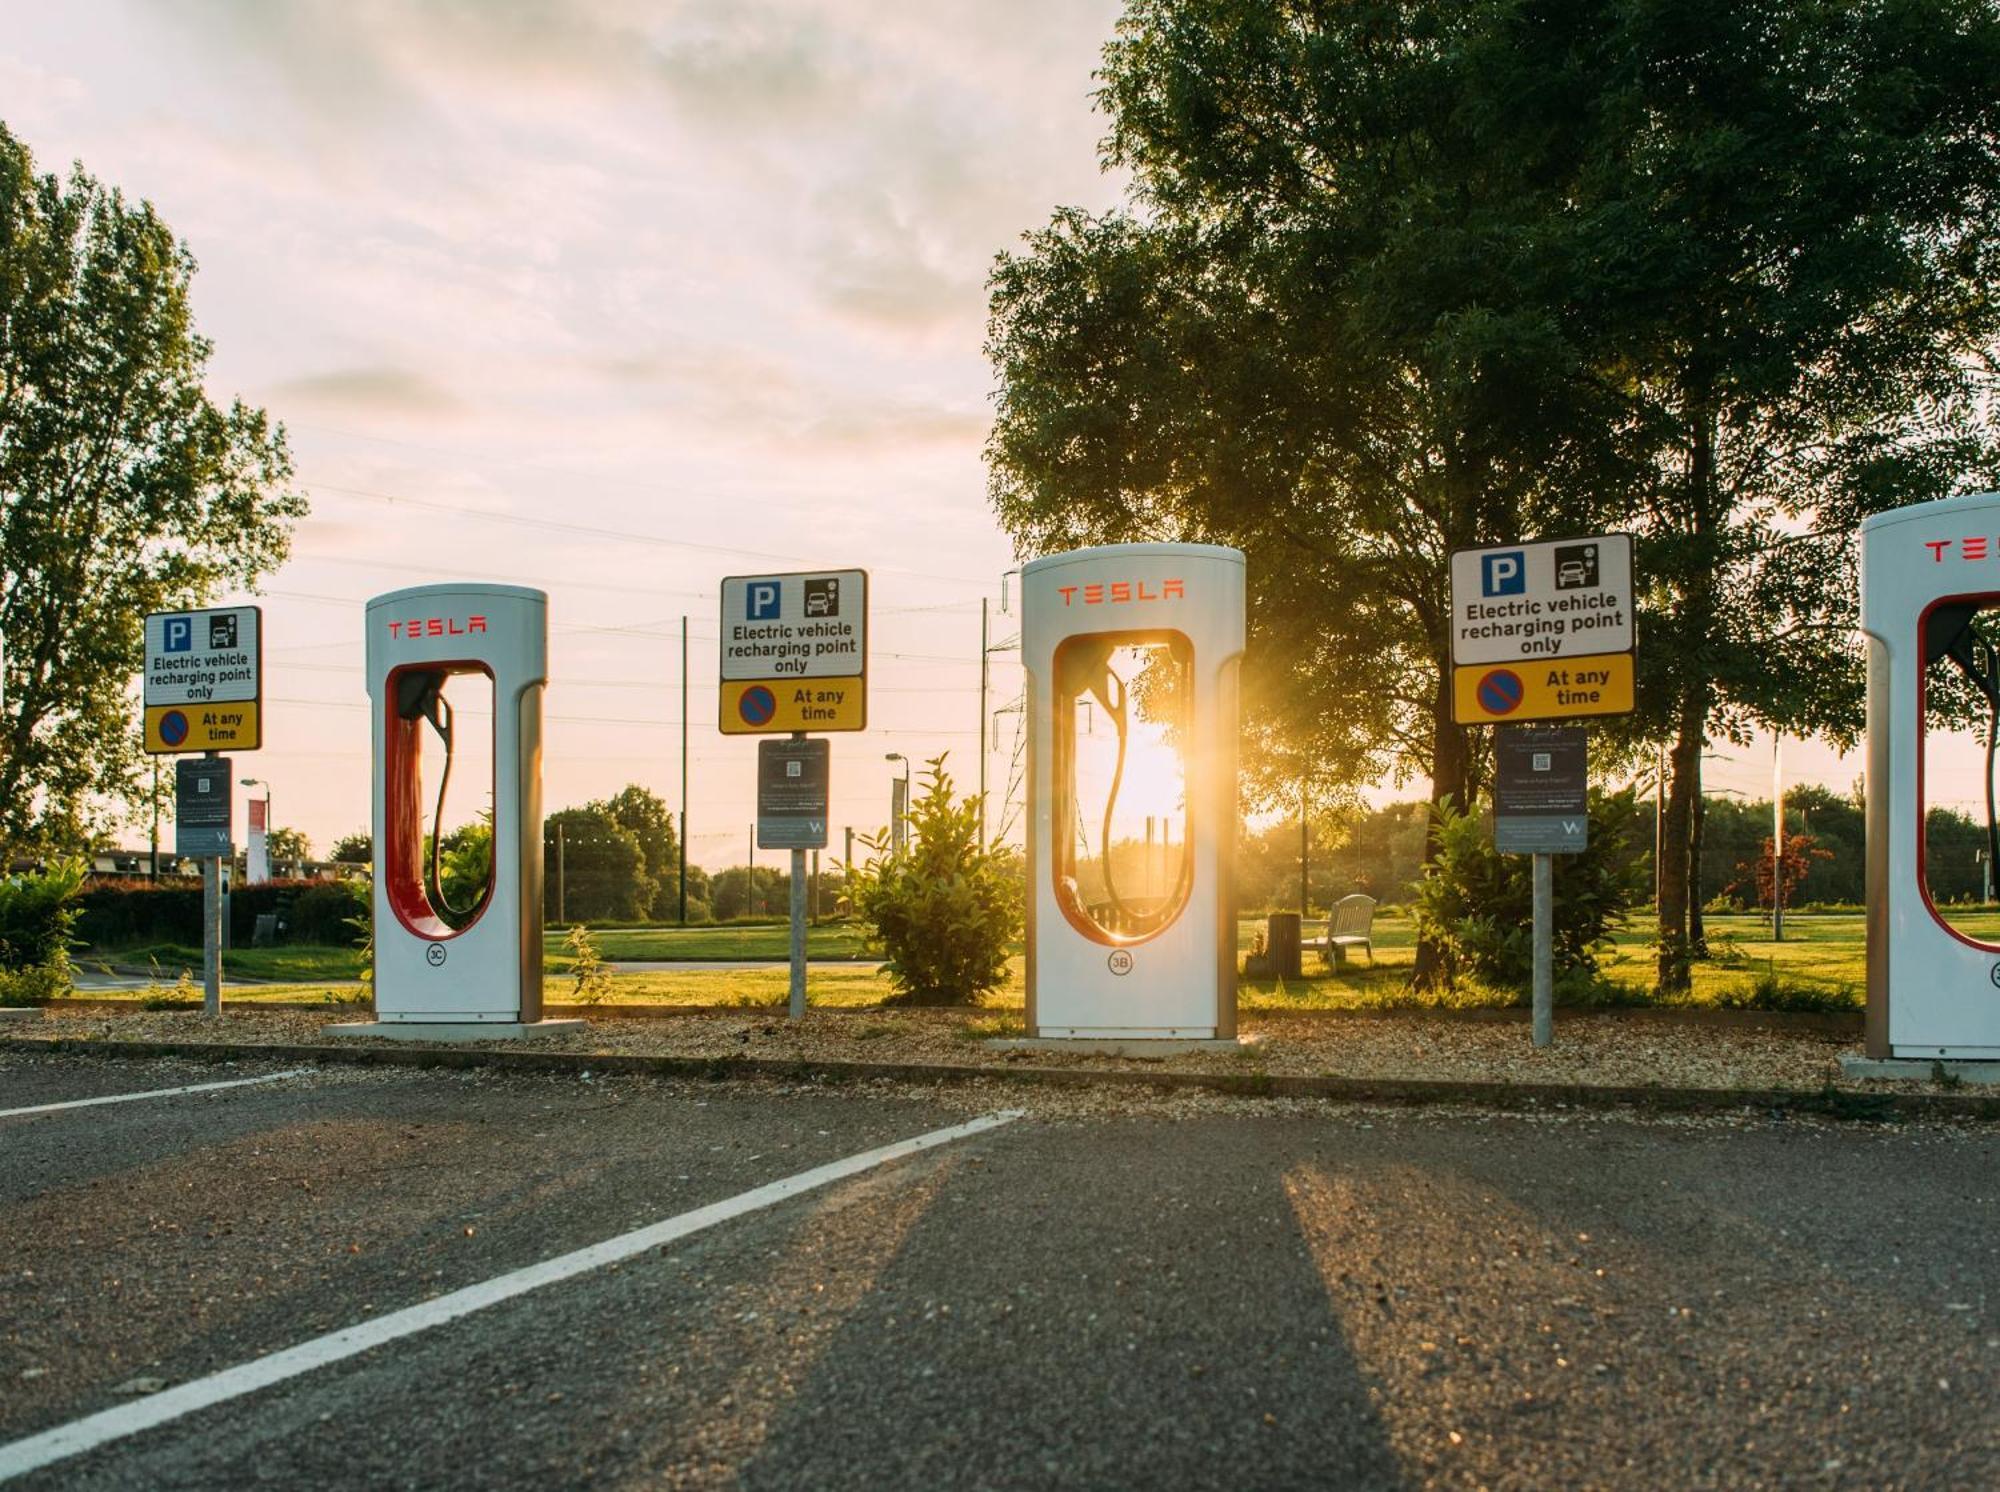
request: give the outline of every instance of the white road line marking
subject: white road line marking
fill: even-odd
[[[1023,1116],[1020,1110],[1000,1111],[829,1163],[624,1234],[358,1324],[0,1447],[0,1481],[6,1481],[106,1444],[360,1354],[378,1346],[439,1326],[547,1285],[570,1279],[905,1157],[1004,1125]]]
[[[310,1074],[314,1069],[300,1068],[266,1075],[158,1090],[151,1090],[38,1105],[0,1111],[0,1119],[25,1116],[80,1108],[210,1092],[272,1082]]]

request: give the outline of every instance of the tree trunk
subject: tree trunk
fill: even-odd
[[[1702,933],[1698,898],[1700,879],[1698,866],[1701,760],[1711,689],[1706,650],[1715,622],[1714,576],[1707,567],[1713,538],[1716,488],[1715,415],[1703,390],[1690,394],[1687,511],[1691,547],[1681,609],[1687,639],[1674,745],[1670,753],[1672,777],[1662,832],[1658,924],[1658,989],[1662,995],[1683,994],[1691,988],[1690,965]]]
[[[1465,730],[1452,722],[1451,677],[1449,665],[1441,665],[1433,721],[1433,741],[1430,772],[1432,825],[1439,805],[1449,799],[1460,812],[1469,812],[1472,806],[1471,757]],[[1417,945],[1411,983],[1416,990],[1431,990],[1443,986],[1447,973],[1443,950],[1433,939],[1423,938]],[[1426,870],[1434,861],[1438,848],[1433,827],[1426,834],[1424,864]]]
[[[1706,810],[1701,778],[1700,753],[1696,757],[1696,775],[1692,800],[1690,848],[1688,866],[1689,890],[1688,894],[1689,950],[1692,959],[1702,960],[1708,957],[1703,916],[1705,897],[1702,863]]]
[[[1670,781],[1661,833],[1659,883],[1657,983],[1662,995],[1685,993],[1690,987],[1689,967],[1691,955],[1689,896],[1696,882],[1691,863],[1695,839],[1693,825],[1698,792],[1705,711],[1699,686],[1690,683],[1683,694],[1676,737],[1670,752]]]

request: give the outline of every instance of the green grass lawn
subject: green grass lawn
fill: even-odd
[[[723,962],[756,959],[785,959],[789,952],[789,927],[781,925],[731,925],[683,928],[676,926],[599,929],[590,934],[602,957],[610,961],[658,961],[691,960]],[[831,924],[808,928],[808,957],[815,959],[852,959],[861,956],[860,935],[850,924]],[[546,936],[546,947],[551,955],[560,954],[566,933],[550,931]]]
[[[1772,942],[1767,917],[1717,914],[1706,919],[1712,958],[1695,965],[1692,1005],[1859,1010],[1865,981],[1863,917],[1853,914],[1792,914],[1784,943]],[[1330,970],[1308,949],[1303,981],[1242,980],[1239,1000],[1244,1010],[1506,1005],[1519,998],[1512,992],[1469,987],[1441,999],[1407,990],[1416,937],[1407,914],[1379,916],[1374,926],[1375,961],[1355,957],[1340,971]],[[282,947],[228,950],[223,961],[226,975],[275,983],[229,986],[229,999],[248,1002],[355,995],[335,985],[359,977],[359,955],[347,948]],[[679,1005],[781,1005],[787,996],[788,971],[776,969],[647,971],[616,975],[609,1002]],[[631,961],[704,959],[717,962],[784,957],[784,927],[606,929],[593,934],[605,959]],[[818,1006],[855,1006],[875,1003],[892,993],[872,958],[856,960],[860,942],[851,927],[829,926],[812,930],[810,999]],[[1649,1004],[1652,972],[1650,921],[1635,917],[1602,963],[1604,1003]],[[161,987],[172,987],[183,968],[199,973],[200,951],[175,944],[79,956],[84,965],[111,960],[125,967],[158,967]],[[561,932],[547,934],[547,1000],[567,1003],[571,994]],[[1023,960],[1016,954],[1007,983],[989,1003],[1018,1007],[1023,999]],[[1958,920],[1963,929],[2000,941],[2000,910]],[[1241,922],[1238,946],[1247,951],[1262,918]]]

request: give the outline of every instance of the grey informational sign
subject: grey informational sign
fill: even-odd
[[[1580,853],[1588,847],[1588,816],[1583,814],[1571,815],[1527,815],[1495,819],[1495,847],[1500,853],[1545,854]]]
[[[1495,848],[1504,853],[1577,853],[1588,847],[1588,795],[1587,730],[1580,726],[1504,726],[1495,727]]]
[[[830,742],[822,738],[767,738],[759,742],[757,843],[760,848],[793,849],[818,849],[827,846],[830,784]]]
[[[183,858],[226,858],[233,855],[232,822],[232,761],[227,758],[203,758],[179,759],[176,778],[176,854]]]

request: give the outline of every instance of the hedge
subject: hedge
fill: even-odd
[[[87,946],[109,949],[169,942],[198,947],[202,941],[202,889],[199,881],[98,881],[85,889],[76,933]],[[368,910],[368,887],[363,881],[278,880],[234,888],[230,896],[230,944],[241,947],[251,946],[258,915],[275,914],[279,920],[277,942],[328,946],[352,944],[357,936],[346,920]]]

